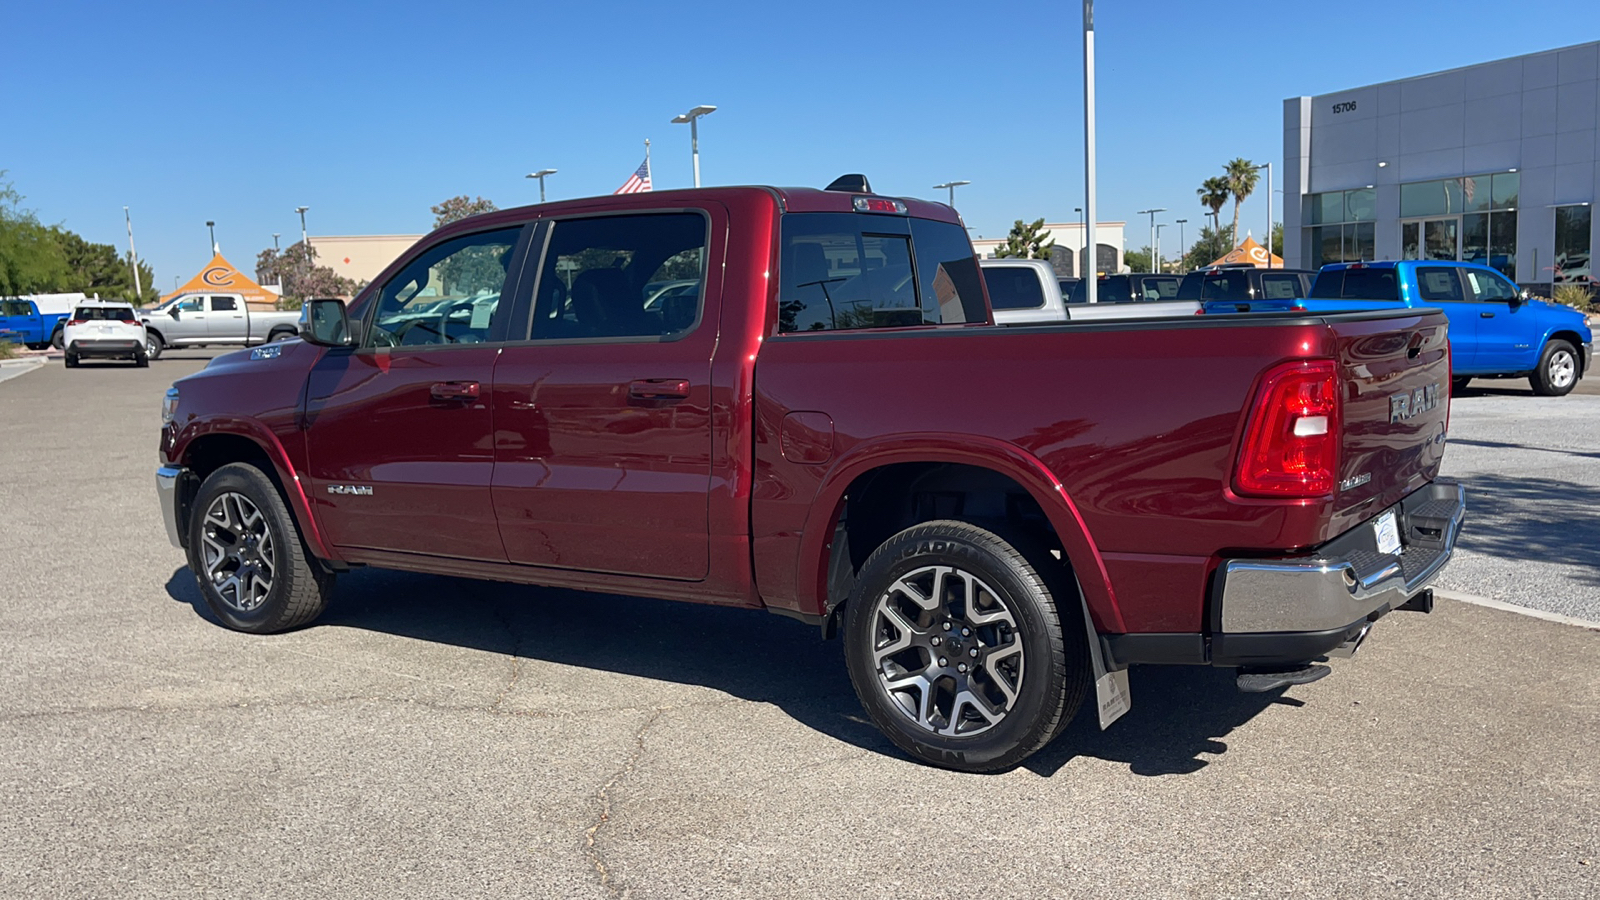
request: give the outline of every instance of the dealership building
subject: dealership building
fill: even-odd
[[[1329,262],[1375,259],[1450,259],[1488,263],[1523,285],[1588,279],[1600,234],[1593,226],[1592,206],[1600,197],[1600,158],[1596,129],[1600,121],[1600,41],[1324,95],[1284,100],[1284,254],[1287,266],[1315,268]]]

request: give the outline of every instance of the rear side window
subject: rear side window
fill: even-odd
[[[781,333],[839,330],[982,321],[988,316],[983,304],[982,279],[969,243],[959,226],[923,220],[909,220],[847,213],[788,214],[783,218],[779,302],[779,329]],[[917,239],[916,266],[912,258],[912,236]]]
[[[538,285],[531,332],[532,339],[639,338],[674,339],[692,331],[700,316],[708,232],[706,218],[693,212],[584,218],[554,222]]]
[[[237,309],[235,298],[228,296],[212,296],[212,311],[233,311]]]
[[[1298,298],[1302,289],[1300,276],[1291,274],[1263,274],[1261,277],[1263,298],[1271,300]]]
[[[1044,307],[1045,299],[1043,289],[1035,271],[1028,267],[1009,266],[1005,267],[983,267],[982,272],[987,288],[992,308],[996,310],[1035,309]]]
[[[1460,282],[1455,269],[1443,267],[1421,267],[1416,270],[1420,299],[1426,302],[1459,302],[1463,300]]]
[[[131,307],[83,307],[75,310],[72,318],[82,321],[111,321],[132,322],[136,321]]]

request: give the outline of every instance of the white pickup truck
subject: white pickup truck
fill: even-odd
[[[251,346],[271,341],[286,340],[298,336],[298,311],[251,310],[241,294],[205,293],[179,297],[144,318],[148,358],[157,359],[166,347],[213,345]]]
[[[1195,315],[1200,309],[1199,303],[1192,301],[1145,301],[1110,303],[1067,303],[1062,295],[1056,273],[1051,263],[1044,260],[1003,258],[979,260],[997,325],[1021,325],[1076,321],[1119,320]]]

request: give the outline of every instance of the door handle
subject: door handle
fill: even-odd
[[[481,390],[479,381],[451,381],[432,384],[430,391],[431,395],[434,399],[443,400],[466,399],[474,400],[479,399]]]
[[[690,384],[687,379],[643,379],[631,382],[629,388],[629,398],[644,400],[671,399],[685,399],[689,396]]]
[[[1480,312],[1480,318],[1495,318],[1495,313],[1493,312]]]

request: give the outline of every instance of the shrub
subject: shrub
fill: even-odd
[[[1564,283],[1553,286],[1552,298],[1555,302],[1570,306],[1584,312],[1595,311],[1600,308],[1596,306],[1594,291],[1589,286],[1578,283]]]
[[[20,354],[20,344],[6,339],[0,339],[0,360],[6,359],[17,358]]]

